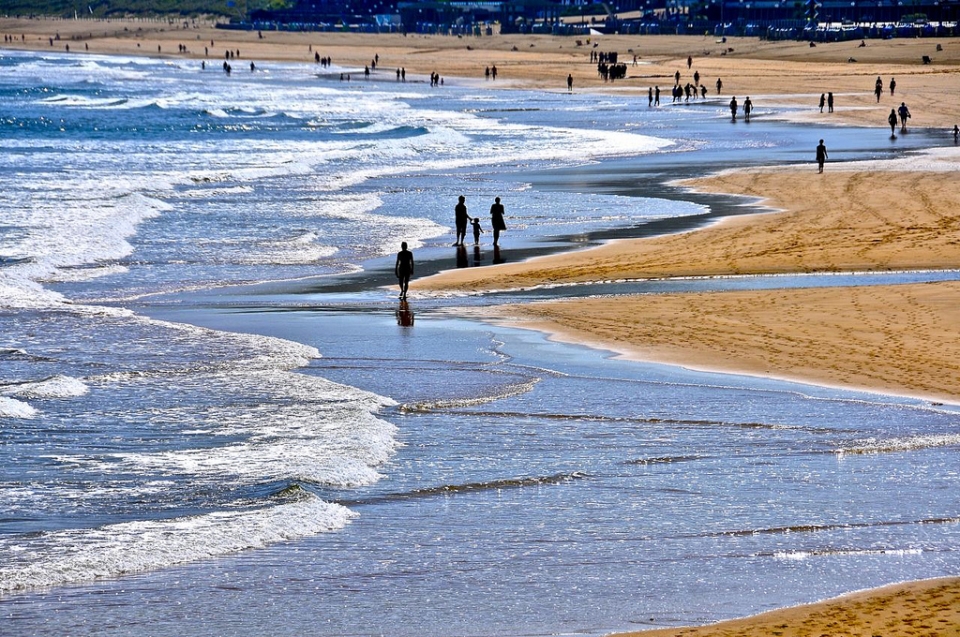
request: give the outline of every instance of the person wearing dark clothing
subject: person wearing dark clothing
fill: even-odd
[[[506,229],[504,218],[504,208],[499,197],[495,197],[495,203],[491,205],[490,213],[491,217],[491,227],[493,228],[494,236],[493,246],[498,246],[500,232]]]
[[[898,122],[898,117],[896,111],[892,108],[888,117],[888,122],[891,128],[891,138],[895,137],[895,129]]]
[[[467,224],[470,220],[465,203],[465,197],[461,195],[455,208],[455,219],[457,236],[457,240],[454,245],[460,246],[464,245],[464,241],[466,234],[466,230]]]
[[[828,112],[831,112],[830,113],[834,112],[834,97],[832,92],[829,92],[827,98]]]
[[[823,172],[825,162],[828,157],[827,150],[824,144],[824,140],[821,139],[816,149],[816,157],[819,168],[818,172],[821,173]]]
[[[901,102],[898,112],[901,124],[901,132],[906,132],[906,124],[907,120],[911,116],[909,111],[904,102]]]
[[[479,246],[480,240],[480,235],[484,232],[480,224],[480,221],[478,217],[471,219],[471,224],[474,238],[475,240],[475,244]]]
[[[407,242],[401,242],[401,252],[398,252],[395,267],[395,275],[397,276],[401,292],[400,299],[406,299],[409,280],[414,271],[414,260],[413,253],[407,249]]]
[[[732,121],[736,121],[737,117],[738,103],[735,96],[731,100],[729,104],[732,118]]]
[[[821,113],[822,113],[826,102],[825,95],[823,92],[820,97],[819,104],[819,108]]]
[[[749,96],[744,100],[743,109],[745,121],[749,122],[750,118],[750,115],[752,111],[752,102]]]

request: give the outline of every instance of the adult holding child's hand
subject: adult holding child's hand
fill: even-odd
[[[494,246],[498,246],[500,232],[506,229],[504,218],[504,207],[501,203],[500,197],[496,197],[494,204],[491,205],[490,213],[491,217],[491,225],[493,229]]]

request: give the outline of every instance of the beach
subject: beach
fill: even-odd
[[[25,35],[13,47],[123,55],[145,55],[221,63],[224,48],[242,52],[235,64],[268,68],[272,60],[309,62],[316,52],[361,71],[375,55],[381,60],[378,80],[392,81],[395,67],[422,81],[432,71],[490,88],[566,91],[564,79],[570,72],[577,92],[646,94],[650,85],[671,86],[676,69],[687,75],[686,56],[691,54],[713,94],[712,79],[723,77],[722,99],[749,94],[756,104],[810,105],[809,110],[794,115],[798,121],[884,127],[890,106],[907,100],[913,114],[909,126],[942,130],[945,137],[960,118],[960,39],[852,42],[817,45],[732,38],[722,45],[710,36],[600,36],[598,49],[634,53],[639,59],[622,82],[603,83],[588,60],[593,43],[576,45],[576,39],[527,36],[464,38],[425,36],[238,32],[180,25],[7,19],[0,21],[0,32]],[[700,192],[735,194],[768,212],[731,217],[697,230],[648,238],[618,240],[583,250],[490,267],[457,269],[410,282],[413,298],[620,281],[936,270],[950,271],[960,267],[958,199],[955,172],[960,156],[953,147],[917,153],[893,161],[827,162],[825,173],[817,175],[811,138],[809,164],[727,171],[682,182],[679,186]],[[915,284],[659,294],[613,294],[467,309],[462,314],[544,332],[553,338],[611,351],[632,359],[899,396],[914,396],[933,403],[959,403],[960,284],[954,281]],[[915,582],[699,629],[668,629],[655,635],[871,635],[898,636],[958,634],[958,579]],[[896,98],[885,93],[878,104],[871,88],[877,76],[898,78]],[[820,113],[815,99],[829,90],[838,98],[835,113]],[[497,65],[498,80],[484,80],[484,67]],[[934,57],[934,65],[922,65],[921,55]]]
[[[655,630],[629,634],[651,637],[749,637],[755,635],[778,635],[784,637],[800,637],[824,635],[911,635],[945,636],[957,634],[960,606],[956,580],[942,579],[891,586],[871,591],[856,593],[823,603],[775,611],[747,619],[731,621],[709,626],[679,630]]]
[[[716,97],[715,81],[721,79],[724,104],[731,96],[750,97],[760,107],[766,100],[811,106],[803,121],[817,121],[819,94],[833,92],[837,103],[830,117],[841,122],[885,126],[888,111],[903,101],[913,104],[911,126],[942,127],[946,135],[960,119],[960,103],[954,98],[959,88],[960,38],[870,40],[864,48],[857,41],[822,43],[811,49],[807,42],[775,41],[728,36],[725,43],[712,36],[628,36],[558,37],[542,35],[510,35],[459,37],[417,34],[365,34],[334,32],[262,32],[211,28],[210,24],[174,20],[158,22],[79,20],[41,20],[0,18],[0,31],[16,39],[6,46],[42,51],[62,51],[151,56],[223,63],[227,50],[241,54],[230,61],[238,70],[252,62],[262,65],[265,61],[312,62],[317,54],[360,72],[378,58],[374,76],[388,81],[401,68],[423,81],[431,74],[482,81],[491,88],[525,87],[565,92],[567,75],[573,75],[573,91],[646,93],[651,86],[661,86],[666,101],[677,70],[682,74],[681,83],[691,82],[694,70],[699,72],[711,98]],[[591,51],[616,51],[627,66],[626,79],[605,83],[590,60]],[[884,95],[879,104],[872,92],[877,75],[884,80]],[[485,80],[485,70],[497,66],[497,80]],[[889,79],[896,78],[896,100],[889,95]],[[924,54],[932,58],[933,64],[922,64]],[[689,55],[695,68],[686,68]]]

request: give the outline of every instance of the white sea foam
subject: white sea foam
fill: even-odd
[[[74,205],[54,205],[47,200],[23,201],[8,214],[8,220],[22,229],[16,236],[7,239],[0,247],[0,255],[17,261],[0,270],[0,305],[7,307],[47,307],[64,302],[61,296],[42,287],[42,282],[87,280],[120,271],[119,266],[87,267],[102,261],[117,259],[129,255],[133,249],[128,240],[136,231],[138,224],[170,208],[166,203],[136,193],[128,193],[112,199],[74,199]]]
[[[203,515],[167,520],[120,523],[97,528],[44,533],[37,537],[20,537],[0,542],[0,553],[12,559],[0,568],[0,593],[115,577],[215,557],[342,528],[356,515],[342,506],[325,502],[313,496],[303,495],[296,501],[253,510],[216,512]]]
[[[836,452],[841,456],[845,454],[871,454],[904,452],[952,446],[960,446],[960,434],[941,434],[939,435],[923,435],[883,439],[872,438],[860,441],[848,447],[844,447]]]
[[[291,265],[314,263],[337,253],[339,248],[331,245],[321,245],[314,243],[319,240],[319,236],[313,232],[307,232],[286,241],[266,241],[258,243],[256,252],[247,255],[241,259],[241,263],[258,264]]]
[[[110,470],[120,461],[134,471],[187,473],[201,480],[231,480],[243,484],[265,480],[298,479],[337,486],[353,486],[373,483],[380,477],[375,468],[387,460],[397,447],[396,426],[373,415],[382,408],[396,404],[394,400],[295,370],[321,355],[314,347],[287,340],[258,335],[220,332],[198,327],[140,318],[136,320],[150,327],[169,329],[202,344],[211,357],[221,350],[225,355],[198,364],[193,370],[175,366],[168,370],[157,369],[151,372],[119,372],[88,379],[90,383],[119,384],[149,384],[154,387],[175,386],[179,393],[212,393],[222,397],[219,405],[180,414],[171,406],[161,417],[191,423],[194,431],[242,438],[242,441],[216,448],[185,448],[170,451],[125,453],[94,457],[64,455],[62,460],[94,472]]]
[[[56,105],[88,108],[107,107],[117,106],[126,102],[124,98],[95,98],[87,96],[78,96],[74,95],[68,96],[63,96],[59,95],[43,99],[42,102]]]
[[[8,397],[0,396],[0,418],[32,418],[38,413],[36,409],[24,402]]]
[[[78,379],[61,375],[57,375],[50,378],[39,381],[20,384],[7,389],[3,394],[32,398],[66,398],[82,396],[89,392],[89,387]]]
[[[394,401],[317,377],[299,373],[250,368],[242,372],[239,364],[237,371],[175,380],[181,391],[205,388],[222,396],[250,396],[249,401],[260,400],[259,404],[239,404],[227,400],[223,406],[179,415],[170,411],[166,417],[192,423],[194,432],[243,438],[242,442],[211,448],[207,446],[156,452],[119,453],[94,457],[64,455],[60,460],[95,473],[115,470],[119,463],[138,473],[151,472],[191,475],[193,479],[244,484],[266,480],[296,479],[340,487],[370,484],[380,479],[376,467],[386,461],[397,447],[395,426],[373,415],[375,410]],[[158,382],[156,375],[148,377],[129,375],[113,382]],[[284,401],[265,400],[273,396]]]
[[[777,560],[802,561],[812,558],[825,557],[864,556],[881,555],[895,557],[901,557],[911,555],[920,555],[923,551],[917,547],[912,549],[831,549],[809,550],[796,550],[777,552],[772,555]]]
[[[55,280],[58,282],[73,282],[88,281],[96,278],[108,276],[114,276],[128,272],[130,270],[125,266],[113,264],[95,267],[69,268],[58,268],[55,277],[51,277],[45,280]]]

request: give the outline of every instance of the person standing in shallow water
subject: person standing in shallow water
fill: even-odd
[[[491,217],[491,226],[493,229],[494,235],[494,239],[493,243],[494,247],[498,247],[500,232],[506,229],[504,218],[504,207],[501,203],[500,197],[496,197],[494,204],[491,205],[490,213]]]
[[[472,228],[475,241],[475,245],[479,246],[480,240],[480,235],[484,232],[480,224],[481,223],[478,217],[474,217],[471,221]]]
[[[465,197],[461,195],[455,208],[455,220],[457,236],[457,240],[454,245],[459,246],[465,245],[464,244],[467,228],[467,224],[470,220],[465,203]]]
[[[828,157],[827,150],[824,143],[824,139],[820,139],[818,145],[816,149],[816,157],[819,169],[818,172],[823,174],[824,166],[825,162]]]
[[[409,280],[414,271],[414,260],[413,253],[407,249],[407,242],[401,242],[401,252],[398,252],[395,267],[395,275],[397,276],[401,292],[400,299],[405,300],[407,295]]]
[[[907,121],[910,117],[910,113],[904,102],[901,102],[901,104],[897,111],[899,114],[901,125],[901,132],[906,132],[906,125]]]

